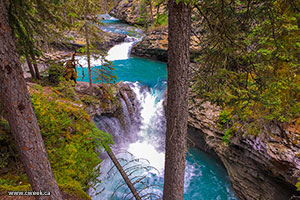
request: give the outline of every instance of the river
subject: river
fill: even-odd
[[[130,57],[130,51],[132,46],[142,38],[143,34],[139,29],[122,23],[118,20],[107,15],[103,15],[106,19],[102,21],[106,24],[102,28],[103,31],[122,33],[127,35],[125,42],[114,46],[108,52],[106,59],[112,61],[115,68],[114,73],[118,76],[117,81],[122,81],[129,85],[135,94],[135,108],[128,106],[123,99],[122,101],[125,129],[117,118],[104,116],[94,119],[99,129],[106,131],[114,136],[115,144],[112,149],[121,163],[142,197],[142,199],[160,199],[162,195],[164,166],[165,124],[166,123],[163,106],[164,94],[166,88],[167,76],[166,63],[140,58]],[[237,199],[232,190],[228,176],[224,167],[211,156],[201,151],[190,147],[187,156],[186,164],[184,200],[233,200]],[[132,195],[118,172],[108,157],[104,156],[101,165],[101,170],[102,174],[99,177],[100,182],[95,189],[91,188],[89,192],[93,200],[126,199],[131,199]],[[84,66],[85,74],[87,74],[87,63],[84,57],[80,57],[80,63]],[[99,59],[92,59],[92,65],[100,67],[102,63]],[[78,67],[78,74],[81,75],[81,69]],[[82,81],[88,81],[87,77]]]

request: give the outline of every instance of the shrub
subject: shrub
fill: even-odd
[[[48,76],[50,83],[51,83],[55,85],[56,85],[63,79],[64,67],[61,63],[50,62],[49,64],[48,75],[50,76]]]

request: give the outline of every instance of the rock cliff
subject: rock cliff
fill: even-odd
[[[119,2],[119,4],[112,9],[111,10],[109,14],[114,17],[125,23],[132,24],[144,25],[139,19],[140,7],[135,5],[140,5],[139,2],[139,0],[123,0]]]
[[[123,96],[125,92],[131,102],[126,102],[126,104],[134,102],[135,95],[128,85],[124,84],[125,83],[120,82],[116,84],[93,84],[92,89],[89,89],[89,83],[85,82],[78,82],[76,85],[75,90],[79,95],[85,104],[85,109],[88,114],[92,118],[103,115],[107,116],[111,116],[119,118],[122,118],[122,107],[120,102],[120,98],[122,98],[126,101],[128,100]]]
[[[167,27],[163,27],[165,28],[155,28],[154,30],[147,32],[145,38],[144,36],[142,40],[132,47],[131,55],[136,56],[149,58],[157,60],[166,62],[168,57],[168,51],[167,53],[168,45],[168,32]],[[196,36],[191,36],[190,46],[190,50],[191,56],[192,58],[198,55],[199,53],[200,46],[199,45],[199,40]]]
[[[222,140],[223,133],[217,127],[217,122],[219,109],[207,102],[201,105],[202,109],[194,104],[190,104],[189,129],[189,139],[190,143],[203,150],[216,153],[223,163],[229,175],[234,190],[238,198],[242,200],[288,200],[294,195],[298,195],[295,185],[300,174],[300,158],[296,156],[300,153],[299,137],[299,133],[295,132],[296,128],[290,128],[286,129],[281,127],[270,124],[270,130],[272,130],[272,134],[267,134],[263,133],[259,136],[245,135],[239,135],[233,136],[229,145],[226,145]]]
[[[165,28],[162,30],[155,30],[148,33],[146,35],[142,40],[132,47],[131,55],[141,57],[151,58],[157,60],[163,61],[167,61],[168,54],[167,50],[168,46],[168,34]]]
[[[160,4],[160,9],[154,7],[154,3],[152,1],[152,5],[151,7],[149,3],[145,5],[145,1],[139,0],[122,0],[113,8],[112,8],[109,14],[114,17],[118,18],[120,21],[133,25],[144,25],[151,24],[154,20],[156,18],[156,14],[159,12],[161,14],[165,11],[162,9],[166,6],[165,5],[162,1]],[[150,11],[151,9],[152,7],[152,12]]]

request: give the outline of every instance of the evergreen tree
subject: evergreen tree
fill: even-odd
[[[191,20],[191,8],[189,3],[182,1],[178,2],[175,0],[169,0],[168,5],[169,12],[168,33],[168,85],[167,103],[166,116],[167,120],[166,139],[165,167],[163,200],[178,200],[183,199],[184,187],[184,182],[185,164],[187,148],[187,131],[188,109],[188,70],[190,62],[189,53],[190,28]]]
[[[76,22],[72,28],[76,30],[77,32],[82,33],[85,38],[86,42],[86,46],[80,50],[81,52],[86,53],[87,57],[88,66],[89,82],[90,87],[92,87],[92,74],[93,70],[97,76],[97,80],[105,82],[114,82],[117,77],[112,74],[114,69],[111,64],[111,62],[109,62],[104,59],[105,55],[104,53],[96,49],[97,48],[93,45],[102,40],[99,33],[101,32],[100,28],[101,24],[97,17],[101,10],[103,6],[103,2],[96,0],[81,0],[77,1],[69,1],[68,5],[69,11],[69,15],[73,17]],[[99,58],[100,57],[103,61],[104,65],[94,70],[91,65],[91,56],[93,56],[96,55],[95,58]]]
[[[48,46],[47,44],[51,42],[55,39],[58,41],[63,37],[61,31],[65,30],[69,27],[69,23],[63,18],[64,5],[62,1],[54,1],[48,0],[44,1],[24,0],[7,0],[6,3],[8,10],[9,23],[12,28],[19,56],[24,56],[28,63],[32,77],[40,79],[40,74],[37,66],[36,57],[39,57],[41,54],[41,50]]]
[[[198,67],[195,71],[193,90],[204,100],[208,100],[221,106],[228,115],[229,127],[228,133],[240,129],[252,134],[259,134],[269,122],[287,123],[296,118],[300,117],[300,107],[299,100],[300,96],[299,75],[299,40],[299,2],[284,0],[277,0],[251,1],[247,0],[231,1],[216,1],[204,0],[196,4],[199,25],[202,29],[200,38],[201,54],[197,61]]]
[[[28,92],[25,81],[23,77],[21,66],[18,58],[11,28],[8,23],[8,15],[4,0],[0,0],[0,44],[1,48],[0,53],[0,99],[5,111],[5,115],[8,121],[16,143],[20,157],[23,163],[30,183],[33,190],[36,191],[50,192],[52,196],[38,196],[37,199],[46,199],[61,200],[62,198],[51,168],[40,131],[33,109]]]

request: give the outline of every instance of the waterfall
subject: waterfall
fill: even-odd
[[[125,60],[129,58],[131,49],[133,45],[133,44],[137,42],[137,38],[132,37],[128,36],[125,38],[125,42],[124,42],[120,44],[116,45],[113,47],[108,51],[108,56],[107,54],[106,59],[110,61],[121,60]]]
[[[140,41],[140,39],[135,37],[127,36],[124,42],[116,45],[111,48],[108,52],[106,57],[105,58],[106,60],[111,61],[121,60],[125,60],[129,58],[131,49],[134,44]],[[104,64],[105,62],[103,58],[104,57],[92,55],[90,59],[92,60],[90,62],[92,67],[96,66],[100,66]],[[76,56],[76,58],[80,64],[84,67],[88,67],[87,56]]]
[[[104,62],[101,56],[96,56],[98,57],[91,56],[90,58],[90,62],[92,67],[97,66],[102,66],[100,65],[104,64]],[[76,56],[76,61],[77,59],[79,63],[84,67],[88,67],[88,65],[87,56],[83,55],[79,56]]]
[[[146,195],[147,193],[154,192],[157,196],[162,194],[163,173],[164,165],[164,125],[165,121],[162,100],[158,101],[154,90],[135,82],[137,83],[124,82],[129,85],[135,95],[134,103],[128,98],[128,94],[124,91],[124,97],[120,98],[121,104],[123,111],[123,119],[120,120],[114,117],[110,117],[102,116],[95,119],[96,124],[99,129],[107,132],[113,135],[115,143],[113,150],[117,155],[121,164],[124,166],[125,171],[127,170],[128,176],[133,179],[133,182],[143,178],[144,185],[155,185],[140,193]],[[117,172],[113,168],[112,162],[108,159],[105,159],[101,164],[102,175],[98,178],[103,181],[97,188],[96,190],[90,190],[90,193],[93,199],[98,199],[96,193],[105,188],[104,192],[101,195],[101,199],[110,199],[111,194],[115,194],[119,199],[125,192],[127,188],[125,185],[119,192],[114,191],[123,180]],[[146,186],[139,184],[134,185],[139,190]],[[127,104],[123,98],[125,98],[128,103]]]
[[[121,122],[116,117],[102,117],[96,121],[97,127],[112,134],[116,144],[113,149],[119,159],[120,162],[133,180],[138,179],[132,177],[141,177],[145,176],[144,182],[148,185],[155,185],[155,187],[150,187],[141,194],[154,193],[161,196],[163,184],[164,160],[165,132],[165,122],[166,124],[163,105],[162,92],[154,88],[143,86],[137,82],[133,83],[125,82],[125,84],[128,84],[136,96],[133,103],[132,103],[125,92],[124,94],[126,101],[130,102],[127,106],[124,100],[121,97],[121,104],[123,109],[124,123],[125,127],[122,127]],[[91,189],[90,193],[93,200],[104,199],[110,199],[112,193],[113,194],[120,199],[126,191],[127,187],[123,184],[124,188],[117,191],[114,190],[123,181],[120,175],[115,171],[112,163],[109,159],[105,159],[101,164],[101,168],[102,174],[99,178],[102,182],[95,191]],[[186,162],[187,168],[185,178],[185,189],[188,187],[191,180],[194,175],[195,168],[192,163]],[[102,190],[104,187],[105,189],[101,195],[97,197],[96,193]],[[135,169],[138,165],[140,169],[133,173],[129,169]],[[143,188],[143,186],[136,184],[137,190]],[[144,167],[148,169],[146,171],[142,169]],[[110,131],[116,131],[114,133]]]
[[[94,118],[97,128],[108,133],[112,135],[116,146],[120,147],[125,148],[128,144],[136,142],[136,141],[138,137],[137,135],[139,131],[140,119],[139,114],[140,112],[139,107],[137,102],[133,103],[138,106],[134,107],[133,108],[132,103],[128,96],[126,92],[123,92],[125,100],[122,98],[120,98],[121,105],[122,109],[122,113],[119,117],[97,116]]]
[[[157,62],[139,58],[130,58],[129,55],[131,48],[139,39],[133,37],[127,36],[124,42],[111,48],[108,53],[106,59],[112,61],[117,66],[116,69],[119,80],[132,82],[123,82],[130,87],[133,92],[135,97],[129,92],[121,95],[120,101],[122,109],[122,116],[114,117],[103,116],[94,118],[94,120],[98,128],[109,133],[113,136],[115,143],[112,149],[126,173],[143,199],[161,199],[162,195],[163,179],[164,175],[165,139],[166,123],[163,102],[166,85],[165,65],[158,66]],[[190,200],[197,199],[236,199],[231,191],[228,177],[224,178],[226,172],[220,170],[225,170],[204,153],[190,148],[187,156],[185,176],[184,199]],[[101,166],[101,173],[98,178],[100,183],[89,190],[89,194],[93,200],[126,199],[131,199],[132,195],[118,171],[109,158],[104,157]],[[105,31],[130,35],[134,30],[137,38],[143,35],[134,28],[120,23],[114,19],[113,25],[104,26]],[[153,193],[151,197],[145,195]]]
[[[126,141],[127,139],[126,135],[124,134],[124,130],[118,118],[112,117],[103,116],[97,117],[97,115],[94,119],[97,128],[103,131],[108,133],[113,136],[115,144],[120,145],[122,145],[123,141]],[[127,142],[129,142],[128,140]]]

